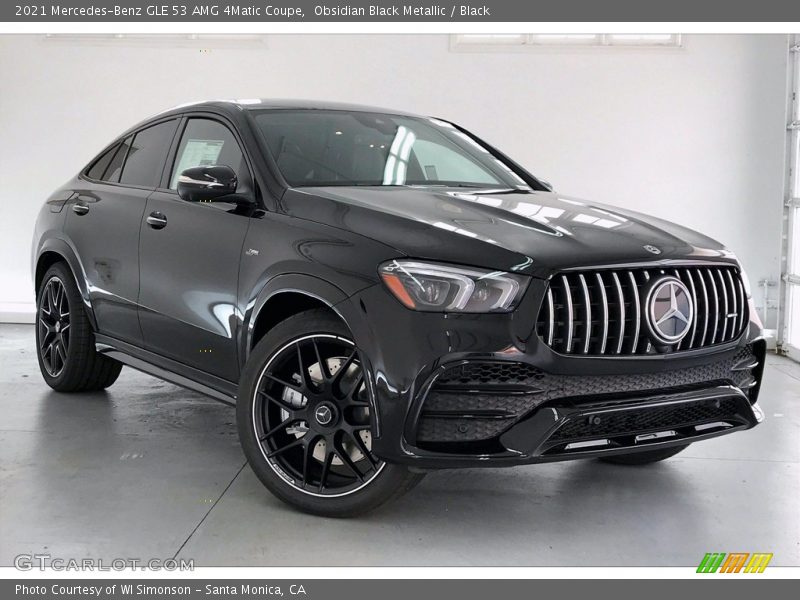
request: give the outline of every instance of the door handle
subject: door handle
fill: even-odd
[[[162,213],[157,211],[150,214],[146,219],[147,224],[154,229],[163,229],[167,224],[167,217]]]
[[[72,208],[73,212],[77,214],[78,215],[84,215],[88,213],[89,211],[89,207],[85,205],[81,204],[73,204]]]

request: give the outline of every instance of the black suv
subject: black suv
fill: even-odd
[[[735,256],[718,243],[686,228],[633,212],[563,197],[501,152],[452,122],[371,108],[295,101],[244,100],[187,105],[157,115],[122,134],[44,204],[36,225],[32,260],[37,298],[37,348],[42,375],[52,388],[64,392],[100,390],[113,384],[123,364],[235,405],[242,447],[255,473],[277,497],[305,511],[343,517],[366,511],[410,489],[428,469],[503,466],[589,457],[625,464],[645,464],[672,456],[693,442],[752,427],[763,418],[757,402],[766,349],[745,276]]]

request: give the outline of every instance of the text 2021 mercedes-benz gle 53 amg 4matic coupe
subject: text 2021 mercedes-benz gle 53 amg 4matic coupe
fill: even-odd
[[[292,101],[203,102],[164,112],[124,132],[46,202],[37,221],[32,257],[38,309],[36,334],[40,369],[49,386],[66,393],[110,387],[124,364],[236,405],[241,444],[254,472],[277,497],[305,511],[338,517],[361,513],[405,492],[430,469],[512,465],[593,457],[624,464],[646,464],[672,456],[693,442],[752,427],[763,418],[757,403],[766,350],[745,275],[736,257],[713,239],[677,225],[633,212],[560,196],[500,151],[455,124],[443,120],[364,107]]]

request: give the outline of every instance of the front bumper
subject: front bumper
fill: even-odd
[[[388,462],[401,463],[423,469],[514,465],[624,453],[684,444],[753,427],[763,418],[757,402],[767,348],[757,324],[752,322],[740,339],[713,347],[677,353],[629,357],[597,357],[563,356],[553,351],[535,335],[535,319],[545,288],[534,284],[513,314],[453,315],[414,312],[403,307],[379,285],[367,289],[337,306],[350,326],[363,358],[374,406],[373,452]]]

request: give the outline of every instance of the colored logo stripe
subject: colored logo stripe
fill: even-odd
[[[741,572],[748,573],[763,573],[773,557],[773,553],[731,553],[726,555],[726,553],[706,553],[697,569],[696,573],[737,573]]]

